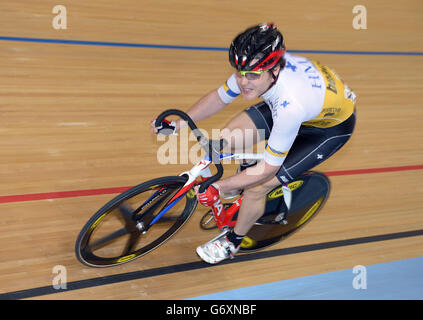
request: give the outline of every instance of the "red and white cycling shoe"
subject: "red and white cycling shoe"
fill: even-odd
[[[220,235],[203,245],[197,247],[196,251],[200,258],[206,262],[212,264],[216,264],[226,259],[231,258],[231,260],[238,251],[240,246],[236,247],[234,245],[231,241],[228,240],[227,233],[231,230],[227,229],[220,234]]]

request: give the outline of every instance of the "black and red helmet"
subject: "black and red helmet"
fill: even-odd
[[[286,50],[283,37],[274,24],[262,24],[248,28],[237,36],[232,42],[229,51],[229,60],[232,66],[239,71],[258,71],[269,70],[278,64],[283,58]],[[258,59],[254,64],[250,65],[253,60]]]

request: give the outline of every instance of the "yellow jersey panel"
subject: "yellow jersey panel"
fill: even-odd
[[[354,112],[356,96],[351,90],[335,72],[328,67],[315,60],[311,60],[316,67],[323,76],[326,88],[323,106],[319,115],[314,119],[301,123],[303,125],[321,128],[327,128],[332,127],[341,123],[350,117]]]

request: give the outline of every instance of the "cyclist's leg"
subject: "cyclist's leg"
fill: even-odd
[[[256,186],[251,189],[256,191],[243,191],[248,194],[244,196],[238,215],[237,222],[233,230],[226,230],[217,237],[203,245],[200,245],[196,250],[197,254],[206,262],[214,264],[228,258],[231,258],[239,251],[242,240],[249,230],[264,212],[265,206],[265,194],[271,190],[272,186],[280,185],[280,183],[276,176],[258,187]]]
[[[258,219],[264,214],[265,210],[266,200],[266,196],[272,189],[281,184],[281,183],[277,177],[274,177],[269,180],[259,185],[244,189],[242,203],[239,210],[238,215],[237,222],[234,228],[234,232],[238,235],[246,235],[251,228]]]
[[[242,203],[238,215],[237,223],[233,231],[228,234],[224,233],[213,241],[197,248],[197,252],[202,259],[210,263],[216,263],[234,255],[238,251],[242,237],[245,236],[257,220],[263,215],[265,208],[265,195],[274,187],[278,185],[282,182],[287,182],[291,180],[322,162],[342,147],[349,139],[353,131],[355,123],[355,113],[350,118],[339,125],[328,129],[321,129],[306,127],[301,127],[299,134],[286,159],[283,165],[277,175],[266,182],[260,185],[245,189]]]
[[[302,126],[295,141],[288,154],[281,168],[277,174],[278,179],[282,182],[288,182],[293,180],[305,172],[317,166],[327,159],[340,149],[350,138],[353,132],[355,124],[355,113],[349,118],[339,125],[329,128],[319,128]]]
[[[243,190],[243,199],[238,214],[237,222],[234,228],[235,234],[242,236],[246,235],[255,222],[263,215],[265,210],[266,196],[267,193],[280,184],[280,183],[276,176],[263,183]],[[248,108],[244,112],[253,123],[257,130],[258,141],[264,141],[268,139],[273,125],[271,110],[265,102],[261,102]],[[263,152],[264,148],[258,152]]]
[[[239,235],[245,235],[258,219],[263,215],[265,208],[266,194],[274,188],[282,183],[292,181],[300,175],[316,166],[328,158],[341,148],[351,137],[355,123],[355,113],[352,116],[341,124],[332,128],[324,129],[305,127],[301,127],[299,134],[281,168],[275,177],[262,184],[244,190],[243,201],[238,214],[238,220],[233,232]]]

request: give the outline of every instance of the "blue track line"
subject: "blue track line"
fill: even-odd
[[[55,39],[30,38],[14,37],[8,37],[0,36],[0,40],[5,41],[31,42],[42,43],[66,44],[77,45],[101,46],[124,47],[152,48],[157,49],[167,49],[190,50],[217,51],[227,51],[227,48],[211,47],[187,46],[167,45],[145,44],[130,43],[110,42],[88,41],[73,40]]]
[[[61,44],[78,45],[99,46],[122,47],[148,48],[159,49],[188,50],[215,51],[228,51],[228,48],[221,47],[193,46],[164,45],[154,44],[144,44],[130,43],[112,42],[90,41],[55,39],[34,38],[22,37],[12,37],[0,36],[0,41],[8,41],[27,42],[44,43]],[[325,50],[288,50],[292,53],[321,54],[359,55],[388,55],[411,56],[422,56],[423,52],[402,52],[380,51],[347,51]]]

